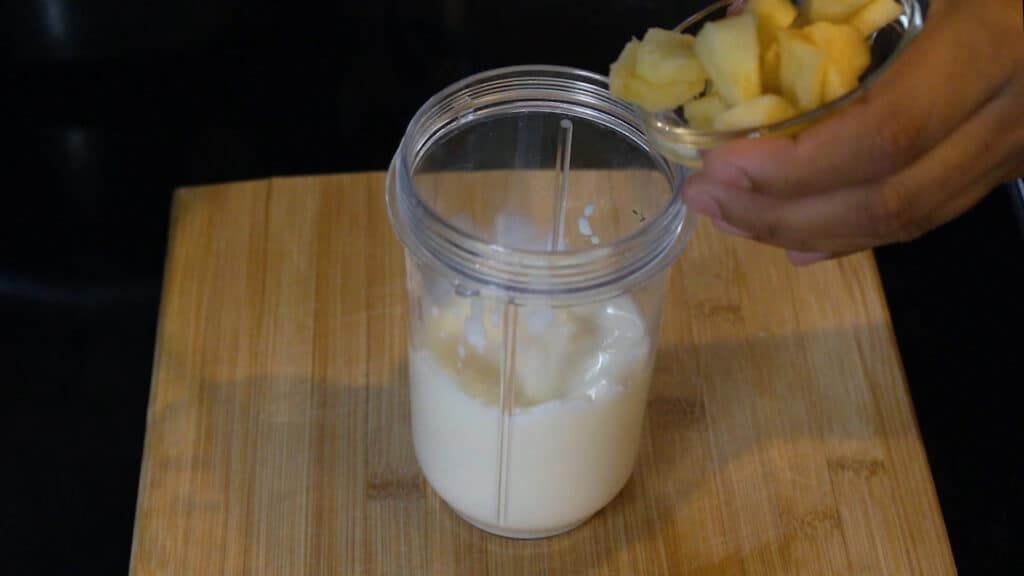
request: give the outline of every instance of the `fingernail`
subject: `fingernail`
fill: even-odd
[[[789,260],[794,266],[807,266],[831,258],[832,254],[824,252],[806,252],[790,250],[786,253]]]
[[[752,234],[746,231],[740,229],[720,219],[712,220],[713,225],[718,229],[729,234],[730,234],[744,238],[753,238]]]
[[[683,194],[686,204],[695,211],[717,221],[722,217],[720,208],[707,189],[700,186],[693,186],[684,188]]]

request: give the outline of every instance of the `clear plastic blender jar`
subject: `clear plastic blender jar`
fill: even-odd
[[[536,538],[558,534],[579,525],[613,499],[630,477],[637,455],[669,264],[681,251],[695,222],[678,196],[683,172],[652,150],[631,107],[610,97],[604,76],[567,68],[532,66],[494,70],[467,78],[432,97],[413,118],[390,168],[387,189],[388,209],[394,228],[405,245],[409,308],[408,363],[413,441],[419,465],[433,489],[463,518],[488,532],[518,538]]]

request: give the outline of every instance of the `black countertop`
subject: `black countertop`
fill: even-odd
[[[637,1],[473,3],[464,1],[292,4],[286,9],[269,2],[134,2],[45,0],[0,8],[0,53],[4,54],[2,123],[4,192],[0,218],[0,323],[6,387],[2,438],[15,463],[2,475],[4,554],[0,555],[0,571],[6,574],[122,573],[127,571],[151,369],[171,192],[177,186],[275,175],[385,169],[410,116],[425,99],[450,82],[477,71],[510,64],[551,63],[603,71],[626,39],[653,24],[671,25],[704,3]],[[956,560],[962,573],[1019,573],[1023,563],[1011,548],[1020,535],[1010,522],[1021,513],[1020,421],[1010,392],[1024,381],[1021,344],[1024,239],[1019,193],[1005,185],[960,219],[913,242],[876,251],[904,363]]]

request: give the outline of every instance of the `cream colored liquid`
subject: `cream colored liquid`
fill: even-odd
[[[500,402],[500,365],[505,351],[501,306],[455,298],[446,307],[429,312],[420,348],[410,350],[410,368],[413,436],[418,461],[427,479],[442,498],[464,517],[488,530],[518,537],[539,537],[571,528],[607,504],[625,484],[634,466],[645,405],[651,346],[642,315],[627,296],[609,301],[570,309],[518,309],[514,363],[515,401],[508,428],[502,429]],[[507,463],[501,463],[501,435],[506,433]],[[503,484],[505,495],[499,518],[499,484]]]

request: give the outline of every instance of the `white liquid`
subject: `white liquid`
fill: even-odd
[[[455,299],[425,320],[424,341],[410,352],[410,367],[413,440],[423,474],[443,499],[464,517],[488,530],[517,537],[539,537],[569,529],[605,506],[625,484],[634,466],[644,411],[650,363],[649,339],[642,316],[628,297],[621,297],[612,301],[569,309],[519,308],[515,356],[515,405],[505,432],[508,449],[507,468],[503,469],[501,459],[500,366],[504,352],[501,305]],[[505,501],[499,514],[499,483],[505,484]]]

